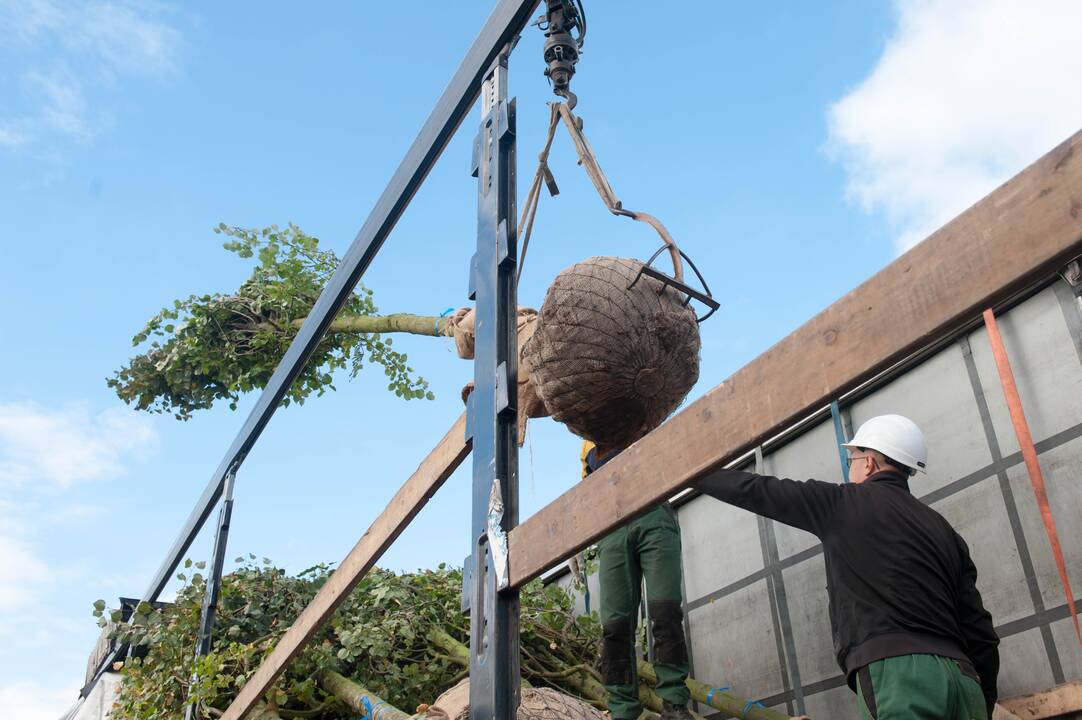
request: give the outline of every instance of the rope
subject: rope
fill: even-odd
[[[679,248],[663,224],[655,217],[646,213],[633,211],[624,209],[603,172],[590,145],[583,132],[581,120],[575,116],[567,105],[558,103],[556,106],[565,126],[570,134],[582,165],[593,183],[606,207],[614,214],[649,224],[661,237],[669,252],[672,261],[674,278],[679,281],[683,280],[682,261]]]
[[[519,265],[516,281],[521,278],[525,259],[539,202],[541,183],[546,180],[546,175],[551,176],[547,163],[547,159],[555,136],[555,132],[559,122],[559,112],[556,104],[550,104],[550,121],[545,145],[539,156],[539,164],[529,191],[518,227],[525,227],[519,261]],[[558,194],[554,181],[549,188],[552,195]]]
[[[1082,646],[1082,638],[1077,611],[1055,522],[1051,509],[1042,472],[1015,380],[993,310],[986,309],[983,316],[1008,408],[1023,457],[1059,574],[1077,637]]]
[[[525,228],[522,239],[517,280],[520,280],[538,206],[542,182],[548,182],[550,195],[559,194],[547,163],[548,156],[554,139],[556,128],[562,120],[570,135],[582,165],[605,205],[613,214],[649,224],[661,237],[671,257],[674,278],[679,281],[683,280],[682,260],[679,248],[664,225],[655,217],[646,213],[624,209],[604,174],[588,141],[582,131],[581,120],[574,115],[568,105],[563,103],[550,103],[550,121],[545,145],[539,156],[539,164],[525,202],[518,227]]]

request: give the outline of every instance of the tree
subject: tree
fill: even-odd
[[[225,250],[258,261],[250,276],[235,292],[195,295],[177,300],[150,319],[133,340],[133,346],[145,348],[106,381],[122,400],[142,410],[173,414],[177,419],[188,420],[194,411],[208,408],[220,400],[227,400],[234,410],[240,394],[264,387],[340,260],[332,251],[319,249],[319,241],[291,223],[284,229],[274,225],[259,229],[246,229],[220,224],[213,232],[226,235]],[[383,335],[396,332],[435,336],[450,334],[449,319],[401,314],[379,316],[371,290],[359,284],[309,362],[287,393],[282,404],[301,403],[312,394],[320,395],[333,387],[335,372],[347,369],[353,378],[368,364],[381,365],[388,379],[388,389],[404,399],[435,398],[426,381],[407,364],[407,355],[392,349],[392,339]]]

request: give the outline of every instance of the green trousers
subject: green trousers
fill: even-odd
[[[664,701],[685,706],[689,700],[689,692],[685,684],[688,674],[687,652],[683,629],[681,578],[681,544],[680,533],[674,510],[667,503],[657,507],[599,541],[600,614],[603,630],[601,672],[608,695],[609,709],[614,720],[636,720],[643,711],[638,695],[637,659],[634,644],[643,580],[647,591],[647,606],[654,642],[654,665],[658,678],[657,693]]]
[[[872,663],[857,674],[859,708],[862,719],[893,720],[897,719],[932,720],[988,720],[985,698],[978,681],[964,674],[955,660],[929,654],[916,654],[888,658]]]

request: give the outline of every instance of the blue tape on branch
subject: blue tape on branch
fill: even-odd
[[[434,326],[434,334],[439,337],[439,320],[454,312],[455,308],[453,307],[449,307],[439,315],[439,318],[435,321]]]
[[[362,696],[361,701],[365,714],[363,717],[369,720],[379,720],[387,706],[385,701],[381,700],[377,701],[374,706],[367,696]]]
[[[727,692],[732,688],[729,686],[725,686],[720,688],[710,688],[707,694],[706,699],[706,704],[711,706],[713,697],[716,692]]]
[[[758,701],[749,701],[744,707],[742,711],[741,716],[746,718],[747,714],[751,709],[755,708],[766,709],[762,703]]]

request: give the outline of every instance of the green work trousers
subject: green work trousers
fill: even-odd
[[[690,694],[685,684],[688,674],[687,653],[683,628],[681,573],[681,538],[675,512],[666,502],[599,541],[600,616],[603,628],[601,671],[608,694],[609,709],[614,720],[636,720],[643,710],[638,695],[637,660],[634,643],[643,580],[646,587],[648,612],[654,641],[654,664],[658,680],[656,692],[664,700],[677,705],[686,705]]]
[[[988,720],[985,698],[977,681],[963,673],[958,663],[951,659],[931,654],[914,654],[892,657],[872,663],[857,673],[858,702],[862,719],[888,720],[903,719],[924,720]]]

